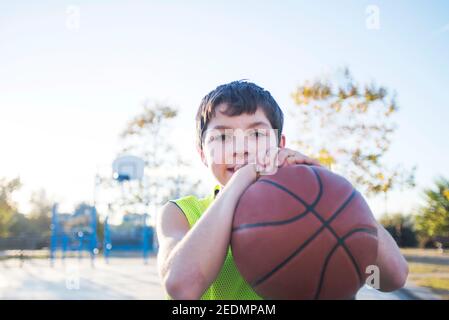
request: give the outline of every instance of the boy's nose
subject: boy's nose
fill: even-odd
[[[247,154],[248,152],[247,144],[245,143],[238,143],[234,144],[234,154],[236,155]]]
[[[234,147],[233,154],[235,159],[247,159],[248,155],[248,144],[246,140],[247,139],[236,138],[235,140],[234,138],[233,149]]]

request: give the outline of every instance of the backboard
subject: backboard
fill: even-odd
[[[113,165],[113,178],[119,182],[131,180],[138,180],[142,179],[144,171],[144,161],[140,158],[135,156],[129,155],[123,155],[114,160]]]

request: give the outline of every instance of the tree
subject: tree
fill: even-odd
[[[45,190],[41,189],[32,193],[29,202],[31,206],[30,212],[26,215],[16,212],[12,216],[8,231],[9,236],[16,237],[50,237],[51,209],[52,205],[50,200],[47,198]]]
[[[30,224],[32,225],[34,232],[40,236],[50,236],[51,214],[53,200],[52,202],[48,197],[44,189],[42,189],[32,193],[30,200],[31,209],[29,215]]]
[[[0,181],[0,237],[5,237],[9,235],[9,229],[12,222],[13,217],[17,210],[16,205],[12,199],[12,194],[16,191],[21,188],[21,183],[19,178],[8,180],[2,178]]]
[[[398,111],[395,94],[389,94],[389,90],[374,83],[361,85],[356,82],[347,68],[338,72],[336,77],[332,81],[323,77],[313,82],[308,81],[298,87],[292,95],[295,105],[292,115],[297,121],[298,134],[299,138],[294,142],[301,150],[317,158],[325,165],[347,176],[357,187],[362,188],[367,195],[386,194],[396,186],[407,187],[414,187],[414,169],[406,171],[398,165],[389,168],[383,161],[385,155],[389,149],[396,126],[391,117]]]
[[[34,231],[29,218],[25,215],[21,213],[15,212],[11,218],[10,224],[8,230],[8,236],[11,237],[21,237],[25,235],[29,235],[33,233]]]
[[[160,205],[168,199],[176,197],[181,192],[189,192],[195,189],[200,181],[192,181],[188,174],[190,164],[185,161],[170,141],[170,122],[177,116],[178,111],[169,105],[144,101],[143,106],[143,111],[132,118],[127,124],[120,136],[123,146],[120,154],[131,154],[142,158],[145,163],[145,175],[141,182],[135,181],[129,181],[122,184],[123,195],[122,199],[111,204],[112,211],[116,211],[120,208],[122,212],[131,212],[136,204],[144,204],[147,208],[150,204],[155,208]],[[105,184],[113,188],[114,182],[109,179]]]
[[[416,247],[417,243],[416,233],[414,229],[414,221],[412,215],[406,215],[399,213],[393,214],[385,214],[378,220],[391,235],[400,247]]]
[[[436,179],[434,188],[424,189],[425,205],[420,208],[416,217],[416,225],[415,225],[422,242],[438,237],[449,237],[449,180],[445,178],[441,177]]]
[[[192,181],[192,178],[185,173],[185,169],[189,168],[190,164],[177,155],[176,158],[176,167],[177,169],[175,174],[169,176],[167,181],[169,185],[168,190],[161,202],[164,203],[170,199],[175,199],[180,197],[184,194],[192,194],[197,192],[201,180]],[[184,172],[181,170],[184,169]]]

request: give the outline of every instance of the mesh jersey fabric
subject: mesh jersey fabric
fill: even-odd
[[[229,245],[225,261],[217,277],[208,289],[204,293],[201,298],[201,300],[262,300],[241,275],[238,270],[232,255],[231,247]],[[199,198],[193,195],[186,196],[173,200],[168,200],[173,203],[174,203],[179,207],[186,217],[191,227],[199,220],[201,216],[211,204],[214,200],[217,194],[221,189],[221,185],[216,185],[212,193],[204,198]],[[172,299],[167,294],[166,299]]]

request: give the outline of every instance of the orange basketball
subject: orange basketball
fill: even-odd
[[[276,174],[262,176],[245,191],[240,198],[235,211],[231,243],[231,250],[240,273],[259,295],[267,299],[351,299],[363,285],[369,275],[365,269],[370,265],[374,265],[377,257],[377,231],[375,219],[361,194],[344,178],[321,167],[301,165],[296,165],[279,169]]]

